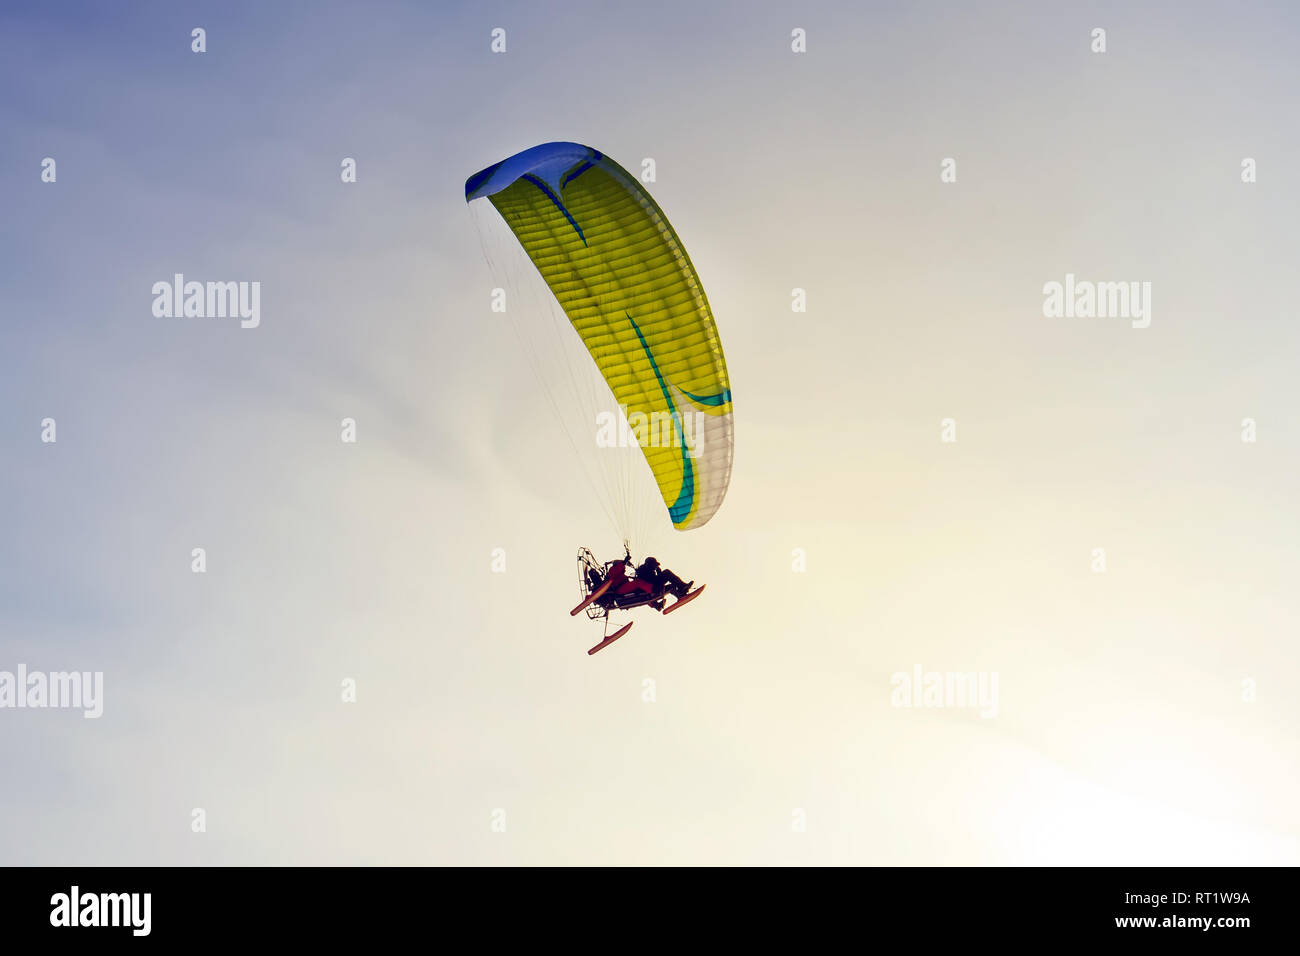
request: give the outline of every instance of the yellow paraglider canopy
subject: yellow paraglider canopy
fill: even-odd
[[[467,202],[485,196],[497,209],[557,299],[631,423],[675,527],[685,530],[704,525],[719,508],[729,484],[733,455],[732,397],[723,351],[703,288],[683,246],[659,207],[636,179],[602,153],[580,144],[557,142],[530,148],[470,177],[466,184]]]

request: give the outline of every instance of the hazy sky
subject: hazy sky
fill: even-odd
[[[1300,16],[1282,4],[687,3],[49,4],[0,10],[0,671],[103,671],[103,714],[0,708],[0,862],[26,864],[467,863],[1255,864],[1300,862],[1298,400],[1295,298]],[[717,318],[735,395],[736,459],[729,499],[705,529],[652,537],[659,558],[710,590],[681,615],[640,614],[629,637],[591,658],[599,627],[569,616],[579,544],[611,557],[620,544],[590,496],[509,327],[488,309],[493,282],[462,195],[469,173],[550,139],[589,143],[630,169],[655,159],[654,195],[689,249]],[[261,321],[154,317],[152,285],[173,277],[261,282]],[[1121,318],[1044,317],[1044,287],[1066,278],[1151,283],[1149,327]],[[997,675],[997,710],[893,707],[891,676],[921,670]],[[357,160],[358,183],[339,182],[343,158]],[[207,53],[190,52],[192,28],[207,29]],[[507,30],[507,53],[490,52],[492,28]],[[342,419],[357,420],[357,443],[340,441]],[[191,572],[192,549],[206,548],[207,573]],[[791,289],[806,289],[807,312],[791,311]]]

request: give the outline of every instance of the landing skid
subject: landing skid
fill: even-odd
[[[663,610],[662,613],[666,615],[674,611],[683,605],[695,599],[704,589],[706,585],[702,584],[674,602],[673,604]]]
[[[613,583],[613,578],[611,577],[603,581],[598,588],[592,592],[576,607],[570,611],[571,616],[576,616],[603,596],[609,589]]]
[[[607,637],[598,644],[588,650],[587,654],[590,656],[598,652],[623,636],[632,628],[634,622],[629,622],[613,634]]]

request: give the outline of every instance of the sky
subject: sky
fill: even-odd
[[[0,671],[102,673],[102,711],[0,707],[0,864],[1293,865],[1300,861],[1300,711],[1296,708],[1300,435],[1294,286],[1299,16],[1284,4],[1192,3],[663,3],[53,3],[0,10]],[[633,170],[655,159],[654,195],[689,251],[717,319],[735,398],[735,464],[727,501],[706,527],[680,535],[663,512],[645,547],[708,593],[668,619],[643,610],[629,637],[589,658],[600,627],[575,618],[574,550],[621,551],[510,327],[488,308],[495,281],[463,199],[465,177],[522,149],[557,139],[589,144]],[[260,322],[154,315],[154,284],[173,277],[261,283]],[[1045,284],[1077,281],[1150,283],[1149,320],[1045,315]],[[914,674],[984,674],[996,706],[901,706],[900,681]]]

